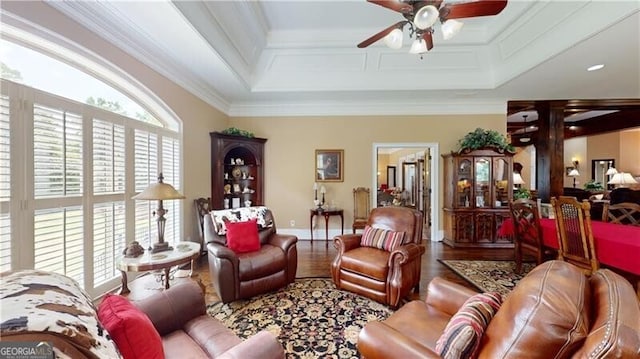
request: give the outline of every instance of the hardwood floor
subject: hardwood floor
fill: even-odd
[[[472,249],[452,248],[440,242],[426,242],[426,252],[422,260],[422,266],[420,292],[413,295],[411,299],[425,299],[427,287],[432,278],[439,276],[472,288],[467,282],[439,262],[438,259],[473,259],[502,260],[513,259],[513,249]],[[336,253],[332,243],[327,243],[323,241],[316,241],[312,244],[306,240],[300,240],[297,245],[298,253],[298,259],[297,278],[312,277],[325,277],[330,278],[330,265]],[[199,281],[206,287],[206,303],[212,303],[219,300],[211,283],[206,255],[201,257],[195,264],[192,278],[175,278],[171,280],[171,286],[185,280],[194,280]],[[152,273],[136,279],[129,284],[131,292],[126,296],[131,300],[136,301],[161,290],[163,286]]]

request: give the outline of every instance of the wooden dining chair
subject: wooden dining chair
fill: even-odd
[[[605,203],[603,208],[602,221],[620,224],[640,226],[640,204],[629,202],[621,202],[623,203],[613,204]]]
[[[194,200],[194,205],[195,213],[197,221],[199,238],[199,242],[201,243],[202,253],[206,253],[206,244],[204,241],[204,237],[203,226],[204,216],[212,210],[211,201],[211,197],[203,198],[198,198]]]
[[[515,256],[516,267],[515,272],[519,274],[522,272],[523,254],[527,252],[535,257],[537,266],[544,261],[545,254],[543,244],[542,229],[540,223],[540,217],[536,201],[528,199],[519,199],[509,203],[511,218],[513,225]]]
[[[356,229],[364,229],[368,221],[370,209],[370,192],[369,188],[362,187],[358,187],[353,189],[354,210],[354,214],[352,228],[354,234],[356,233]]]
[[[558,198],[552,197],[551,202],[555,212],[557,235],[559,243],[558,259],[571,263],[581,268],[586,274],[590,275],[599,269],[600,265],[596,255],[595,245],[592,232],[590,212],[590,203],[586,200],[579,202],[575,197],[561,196]]]

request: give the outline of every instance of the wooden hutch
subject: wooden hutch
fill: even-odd
[[[217,132],[211,132],[211,201],[212,209],[236,208],[240,207],[264,205],[263,195],[264,185],[264,173],[263,164],[264,144],[267,140],[263,138],[253,138],[234,135],[229,135]]]
[[[513,154],[508,152],[490,148],[484,148],[475,150],[467,150],[443,155],[444,165],[445,196],[444,201],[444,242],[453,247],[494,247],[505,248],[514,247],[511,237],[499,237],[497,232],[503,221],[510,216],[509,203],[513,198]]]

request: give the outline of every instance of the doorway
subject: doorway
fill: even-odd
[[[410,200],[404,202],[407,206],[420,210],[423,214],[423,237],[432,241],[440,241],[438,226],[439,220],[439,212],[432,209],[437,208],[438,198],[438,188],[439,147],[437,143],[373,143],[373,186],[376,190],[372,191],[373,197],[372,202],[374,206],[389,205],[385,198],[389,195],[383,188],[390,188],[389,184],[396,184],[403,193]],[[379,169],[393,167],[400,169],[396,171],[387,171],[387,176],[381,178]],[[393,174],[394,178],[387,178]]]

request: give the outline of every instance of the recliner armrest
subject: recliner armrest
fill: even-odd
[[[261,331],[230,349],[221,355],[219,358],[230,359],[278,359],[285,358],[285,355],[283,347],[273,334],[267,331]]]
[[[422,256],[425,251],[425,247],[414,243],[410,243],[401,246],[397,248],[390,254],[389,259],[389,265],[391,266],[394,261],[398,261],[398,264],[401,265],[411,261]]]
[[[206,313],[206,307],[203,289],[199,284],[192,281],[177,284],[166,290],[154,294],[146,298],[134,303],[140,310],[147,314],[156,329],[161,336],[181,328],[190,320]]]
[[[338,250],[339,253],[343,253],[350,250],[355,248],[360,247],[360,245],[362,234],[348,234],[344,235],[334,236],[334,245]]]
[[[429,305],[448,315],[453,316],[470,296],[472,296],[478,293],[466,287],[439,277],[435,277],[429,284],[425,301]]]
[[[269,243],[282,249],[286,253],[290,247],[297,243],[298,239],[295,235],[289,235],[274,233],[269,239]]]
[[[214,256],[218,258],[227,259],[235,263],[238,261],[237,254],[232,250],[227,247],[217,243],[213,242],[207,244],[207,248],[210,253]]]
[[[373,321],[366,324],[359,334],[357,345],[359,353],[368,359],[385,358],[440,358],[440,356],[427,347],[406,336],[398,331],[382,322]]]

